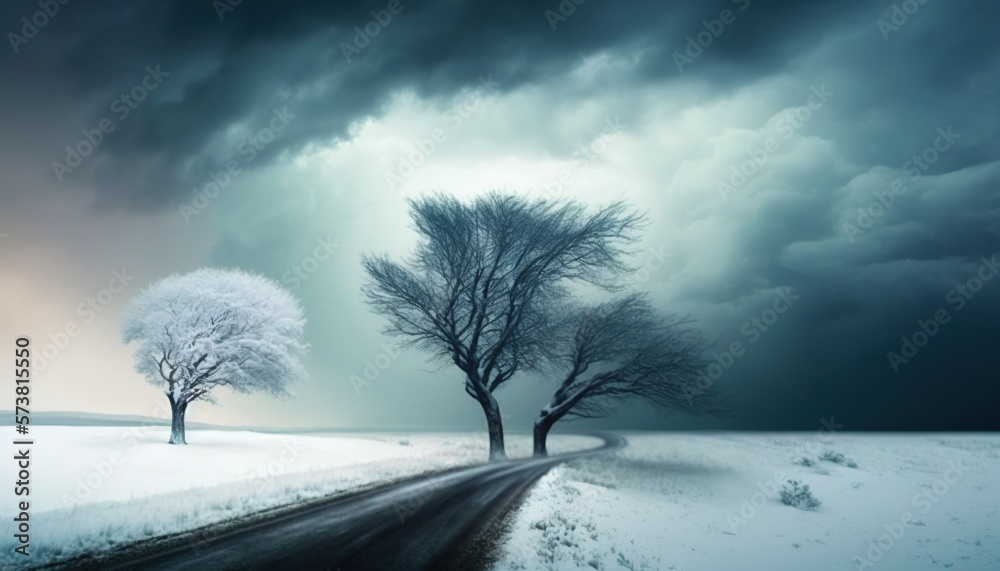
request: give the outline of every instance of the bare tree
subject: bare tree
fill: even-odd
[[[589,307],[569,309],[561,319],[563,333],[556,341],[563,347],[554,361],[566,374],[551,401],[541,412],[534,426],[534,456],[547,456],[546,441],[550,428],[563,417],[595,418],[609,416],[619,404],[635,401],[645,403],[661,411],[721,416],[725,413],[714,390],[707,390],[692,398],[685,391],[705,365],[704,356],[707,344],[700,335],[686,326],[687,321],[674,315],[660,316],[641,294],[634,294]]]
[[[301,342],[305,321],[296,297],[270,279],[236,270],[202,269],[185,275],[172,275],[151,285],[130,302],[123,319],[122,336],[125,342],[136,342],[136,368],[150,383],[162,387],[171,405],[172,417],[170,444],[186,444],[184,421],[187,407],[196,400],[214,402],[213,390],[226,387],[241,393],[262,391],[285,396],[289,382],[307,376],[300,362],[307,346]]]
[[[549,321],[542,310],[567,295],[566,283],[578,281],[614,289],[617,275],[627,268],[622,260],[644,219],[620,202],[591,213],[578,202],[534,201],[515,195],[492,193],[464,202],[441,194],[410,201],[411,216],[420,239],[414,253],[402,262],[394,262],[383,256],[365,256],[362,263],[369,278],[363,291],[373,310],[389,319],[385,332],[458,367],[465,374],[464,391],[479,403],[486,417],[490,440],[490,460],[505,460],[502,420],[498,403],[492,394],[519,371],[538,367],[547,357]]]

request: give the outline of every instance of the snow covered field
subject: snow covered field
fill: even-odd
[[[585,459],[555,469],[540,481],[515,516],[512,531],[497,569],[572,569],[731,570],[870,569],[912,571],[928,569],[998,570],[1000,561],[1000,435],[871,435],[823,432],[804,434],[628,434],[629,447],[613,456]],[[812,512],[782,504],[779,489],[790,478],[809,486],[821,505]],[[829,461],[818,459],[826,450],[844,455]]]
[[[254,512],[436,470],[485,462],[488,448],[486,432],[459,434],[328,433],[286,434],[217,430],[188,430],[188,446],[166,445],[170,427],[35,426],[31,480],[31,561],[35,564],[159,535],[184,531]],[[556,452],[597,446],[600,440],[585,436],[555,436],[550,443]],[[531,455],[531,436],[511,434],[507,436],[508,456],[523,457]],[[0,538],[0,569],[22,561],[13,558],[14,538],[8,534]],[[3,481],[14,482],[10,461],[2,464]],[[11,513],[13,506],[5,506],[3,514]]]

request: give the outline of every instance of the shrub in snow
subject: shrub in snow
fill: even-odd
[[[841,453],[827,450],[820,457],[821,460],[846,466],[852,468],[857,468],[857,465],[854,461],[847,458]]]
[[[807,467],[814,467],[816,464],[814,460],[810,458],[806,457],[802,457],[799,459],[794,461],[793,463],[800,466]]]
[[[542,532],[541,544],[536,553],[542,561],[549,564],[568,564],[567,559],[571,559],[575,564],[572,568],[581,568],[585,565],[594,565],[590,562],[597,561],[593,547],[592,541],[597,541],[598,536],[596,524],[592,521],[581,521],[576,514],[554,513],[543,519],[537,520],[530,526]]]
[[[821,502],[813,496],[808,485],[804,485],[796,480],[788,480],[781,490],[780,495],[782,503],[800,509],[810,511],[814,510],[821,505]]]
[[[636,571],[648,569],[648,565],[645,561],[641,562],[637,565],[634,561],[627,558],[623,552],[619,552],[616,562],[618,565],[630,571]],[[595,568],[600,568],[595,566]]]

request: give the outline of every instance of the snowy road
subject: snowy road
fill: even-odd
[[[625,446],[625,438],[611,434],[597,433],[606,443],[598,448],[539,459],[520,460],[474,467],[416,479],[344,497],[230,531],[213,538],[190,542],[136,559],[121,552],[129,561],[101,562],[101,569],[210,570],[232,569],[251,570],[293,569],[297,570],[468,569],[481,565],[482,553],[467,550],[468,538],[489,536],[490,523],[539,478],[555,465],[565,461],[619,449]]]

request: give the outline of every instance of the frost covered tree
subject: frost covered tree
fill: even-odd
[[[150,383],[163,389],[170,403],[172,414],[170,444],[186,444],[184,422],[186,408],[196,400],[214,402],[213,391],[224,386],[238,393],[265,392],[285,397],[290,382],[306,375],[300,360],[308,347],[301,341],[305,320],[297,299],[288,291],[269,279],[237,270],[201,269],[191,273],[167,277],[149,286],[130,302],[123,317],[122,336],[125,343],[137,342],[135,351],[136,369]]]
[[[560,346],[553,363],[565,376],[550,402],[541,412],[534,425],[534,456],[547,456],[546,441],[550,428],[563,417],[596,418],[611,415],[617,406],[626,403],[644,403],[664,412],[681,412],[722,417],[726,412],[720,405],[717,393],[714,389],[689,391],[706,364],[704,357],[707,344],[699,334],[686,326],[686,320],[676,316],[659,314],[641,294],[632,294],[607,302],[562,312],[560,334],[553,341]]]
[[[383,256],[365,256],[362,262],[368,278],[363,291],[372,309],[387,318],[386,332],[459,368],[464,374],[463,390],[479,404],[485,414],[490,442],[489,458],[494,461],[505,459],[502,419],[494,392],[507,383],[518,371],[535,368],[545,361],[550,345],[549,320],[544,318],[544,309],[565,297],[567,283],[582,282],[613,289],[618,274],[627,268],[622,260],[644,219],[619,202],[591,212],[578,202],[536,200],[493,192],[465,202],[441,194],[410,201],[410,211],[419,239],[414,252],[400,263]]]

